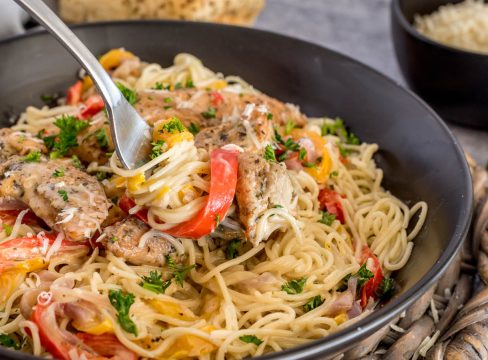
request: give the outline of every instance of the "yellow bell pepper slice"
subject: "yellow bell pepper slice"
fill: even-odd
[[[346,313],[342,313],[334,317],[335,322],[339,325],[343,323],[348,320],[348,317]]]
[[[175,341],[170,349],[164,353],[164,357],[160,357],[160,359],[169,359],[173,360],[186,358],[191,357],[197,357],[205,355],[214,351],[218,348],[212,343],[195,335],[182,335]],[[208,325],[200,329],[209,333],[216,328],[212,326]]]
[[[177,143],[183,141],[193,141],[193,136],[186,128],[178,118],[173,117],[168,119],[157,122],[154,127],[153,134],[153,139],[155,142],[159,141],[163,141],[168,145],[168,149],[172,147]]]
[[[144,173],[140,173],[136,175],[129,178],[128,177],[127,183],[127,187],[130,192],[135,192],[139,190],[142,183],[143,184],[145,181],[145,177]]]
[[[193,321],[197,319],[197,318],[190,309],[179,304],[173,302],[160,300],[150,300],[149,303],[158,313],[180,320],[185,321]]]
[[[100,335],[106,333],[113,333],[114,331],[113,326],[110,320],[106,319],[102,321],[97,323],[91,323],[85,326],[77,323],[74,320],[71,324],[73,325],[73,327],[80,331],[95,335]]]

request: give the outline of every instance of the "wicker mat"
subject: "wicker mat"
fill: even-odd
[[[355,347],[336,359],[391,360],[403,359],[456,360],[467,360],[488,359],[488,285],[488,247],[488,175],[484,168],[477,165],[471,157],[467,155],[468,161],[472,175],[476,208],[471,229],[460,252],[447,271],[434,287],[427,292],[399,317],[376,333],[359,343]]]

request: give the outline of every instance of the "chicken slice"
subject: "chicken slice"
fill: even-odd
[[[148,225],[134,217],[127,217],[127,218],[115,224],[104,229],[101,241],[105,248],[117,256],[122,258],[128,262],[135,265],[146,265],[163,266],[166,262],[166,256],[175,254],[176,250],[170,242],[162,237],[158,236],[158,232],[152,231],[148,233],[151,229]],[[141,237],[146,234],[148,235],[144,242],[140,244]]]
[[[283,103],[264,94],[238,94],[227,91],[210,91],[198,89],[183,89],[173,91],[155,90],[146,90],[138,93],[138,100],[135,106],[137,110],[151,125],[160,120],[175,116],[182,120],[187,127],[192,123],[196,124],[203,128],[215,126],[227,121],[234,122],[239,121],[241,116],[250,104],[267,116],[273,119],[273,123],[283,125],[290,119],[300,126],[306,125],[306,118],[295,105]]]
[[[112,152],[114,148],[110,133],[109,125],[105,122],[105,118],[101,118],[102,121],[91,122],[90,125],[77,136],[77,141],[79,145],[71,150],[79,159],[85,163],[97,162],[99,164],[105,164],[109,158],[106,153]]]
[[[37,162],[25,162],[22,157],[14,156],[0,166],[0,196],[14,198],[25,202],[37,216],[44,220],[47,225],[57,231],[63,232],[68,239],[76,241],[91,237],[108,215],[109,203],[101,185],[95,178],[76,168],[72,165],[71,160],[53,160]]]
[[[278,205],[289,210],[293,210],[292,207],[294,195],[293,187],[285,166],[281,163],[269,162],[264,159],[262,155],[249,153],[241,153],[239,157],[238,178],[236,190],[236,197],[239,210],[239,217],[246,230],[246,237],[255,247],[259,241],[256,236],[256,227],[259,216],[265,211]]]
[[[26,155],[32,151],[38,151],[42,153],[46,153],[47,149],[44,144],[42,140],[35,137],[29,133],[14,131],[9,128],[0,129],[0,161],[4,162],[13,155]]]

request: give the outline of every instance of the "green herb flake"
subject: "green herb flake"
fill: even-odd
[[[179,82],[177,82],[174,86],[175,91],[177,89],[182,89],[183,87],[181,83]]]
[[[170,88],[170,86],[168,85],[164,85],[160,82],[156,82],[152,89],[157,90],[169,90]]]
[[[392,297],[395,292],[395,284],[393,279],[391,278],[383,278],[375,293],[378,297],[379,298],[383,301],[387,300]]]
[[[267,113],[267,118],[268,120],[272,120],[273,118],[273,114],[271,113]]]
[[[183,285],[184,281],[188,274],[195,266],[194,264],[192,265],[185,266],[177,265],[175,261],[171,256],[167,256],[166,258],[168,266],[173,273],[174,274],[172,274],[174,278],[176,283],[183,287]]]
[[[31,151],[22,159],[26,162],[39,162],[41,158],[41,154],[40,151]]]
[[[307,153],[306,149],[304,148],[300,148],[298,159],[301,161],[306,157]]]
[[[307,312],[308,312],[320,306],[324,302],[324,298],[323,300],[319,294],[311,299],[303,306],[304,311]]]
[[[16,350],[20,350],[22,346],[20,342],[15,339],[15,338],[8,334],[0,334],[0,346],[2,346],[12,348]]]
[[[317,222],[319,222],[326,225],[331,226],[333,222],[336,218],[336,214],[332,214],[326,211],[321,211],[322,218]]]
[[[60,129],[60,132],[56,135],[44,137],[43,140],[47,148],[51,151],[50,158],[55,159],[64,156],[70,149],[78,146],[77,135],[88,126],[88,121],[78,120],[76,117],[64,115],[63,116],[55,120],[54,125]]]
[[[244,335],[239,337],[240,340],[246,343],[250,343],[254,344],[258,346],[263,343],[263,340],[260,339],[254,335]]]
[[[187,88],[193,88],[195,87],[193,81],[191,80],[187,80],[185,86]]]
[[[171,103],[172,101],[173,100],[169,97],[165,97],[164,100],[165,103]]]
[[[272,207],[274,208],[285,208],[281,205],[277,204]]]
[[[66,190],[58,190],[58,193],[60,196],[65,202],[68,201],[68,195]]]
[[[239,248],[241,247],[242,243],[240,239],[236,238],[229,241],[226,248],[225,255],[226,253],[226,258],[229,260],[236,258],[239,254]]]
[[[220,224],[220,214],[216,214],[215,219],[215,223],[216,225],[214,226],[218,227]]]
[[[61,168],[55,169],[56,170],[52,173],[52,177],[59,178],[59,177],[63,177],[65,175],[65,171],[64,167],[59,167]]]
[[[154,159],[163,154],[164,150],[163,151],[163,146],[165,143],[164,141],[160,140],[151,143],[152,147],[153,146],[150,156],[151,159]]]
[[[129,313],[130,308],[135,301],[135,296],[131,293],[125,293],[120,290],[109,290],[109,298],[111,305],[118,311],[117,318],[118,321],[121,326],[126,332],[131,333],[137,336],[138,333],[136,325],[130,318]]]
[[[285,125],[284,133],[285,135],[289,135],[296,126],[295,122],[291,119],[288,119],[286,124]]]
[[[136,92],[126,87],[122,84],[119,82],[116,83],[116,84],[118,88],[121,92],[124,97],[129,103],[129,104],[134,105],[137,100]]]
[[[78,169],[82,169],[83,167],[83,166],[79,158],[75,155],[73,155],[71,159],[74,167]]]
[[[374,276],[373,272],[369,270],[366,266],[366,261],[360,268],[356,274],[354,275],[358,277],[357,288],[359,289],[370,279],[374,277]]]
[[[333,171],[331,174],[331,176],[336,177],[338,176],[338,171]]]
[[[322,136],[331,135],[338,136],[341,140],[347,144],[354,145],[359,145],[361,142],[357,136],[351,132],[348,131],[342,119],[338,118],[332,123],[326,122],[321,127],[321,132]]]
[[[143,276],[142,279],[143,281],[139,285],[145,289],[153,292],[159,294],[164,294],[166,290],[171,284],[171,279],[167,280],[162,280],[162,273],[155,271],[151,271],[149,276]]]
[[[346,157],[349,155],[349,150],[344,147],[339,141],[337,144],[337,145],[341,156],[345,158]]]
[[[297,279],[291,280],[286,283],[282,285],[281,290],[291,295],[292,294],[297,294],[302,293],[304,285],[305,285],[307,278],[300,278],[302,279]]]
[[[315,168],[317,166],[316,163],[310,162],[307,162],[303,163],[303,166],[309,168]]]
[[[209,107],[207,111],[201,113],[201,114],[205,119],[209,119],[217,117],[216,116],[216,108],[212,107]]]
[[[198,124],[191,122],[188,128],[188,129],[194,136],[198,134],[200,131],[200,126]]]
[[[95,137],[97,141],[97,142],[103,149],[107,149],[109,145],[108,135],[107,134],[105,128],[99,128],[95,133]]]
[[[95,175],[97,180],[101,182],[102,181],[108,178],[108,174],[107,172],[99,171],[95,173],[97,174]]]
[[[161,130],[165,132],[173,134],[178,133],[184,132],[186,129],[185,127],[179,119],[175,117],[174,116],[171,120],[164,124]]]
[[[275,151],[272,146],[268,144],[267,146],[266,144],[264,155],[265,160],[269,161],[270,162],[275,162],[277,161],[275,153]]]
[[[13,228],[12,226],[5,223],[2,223],[2,226],[7,236],[10,236],[12,232]]]
[[[118,238],[115,236],[111,236],[109,240],[111,243],[114,243],[118,241]]]

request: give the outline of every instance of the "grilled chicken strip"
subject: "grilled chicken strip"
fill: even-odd
[[[258,244],[258,240],[256,237],[256,227],[258,218],[265,211],[278,205],[292,211],[292,201],[294,197],[292,183],[289,177],[285,166],[281,163],[273,163],[266,161],[261,154],[241,153],[239,157],[238,178],[236,190],[237,205],[239,209],[239,217],[246,230],[246,237],[254,246]]]
[[[305,125],[306,117],[294,106],[290,104],[285,104],[264,94],[238,94],[227,91],[209,91],[198,89],[181,89],[176,91],[153,90],[146,90],[138,93],[138,100],[135,106],[138,111],[151,125],[160,120],[175,116],[182,120],[187,128],[192,123],[196,124],[203,128],[217,126],[224,122],[234,122],[239,121],[246,108],[251,105],[270,117],[274,123],[284,125],[288,120],[292,120],[299,126]]]
[[[9,128],[4,128],[0,130],[0,161],[3,162],[13,155],[26,155],[32,151],[38,151],[42,153],[46,153],[47,149],[44,144],[43,140],[36,138],[31,134],[15,131]]]
[[[72,165],[71,160],[53,160],[37,162],[26,162],[20,156],[14,156],[0,166],[0,196],[14,198],[22,201],[28,205],[37,216],[44,220],[46,224],[57,231],[63,231],[66,237],[71,240],[80,240],[91,237],[108,215],[109,203],[101,185],[95,178],[76,168]]]
[[[105,164],[109,158],[106,153],[113,151],[114,148],[110,133],[109,125],[102,121],[91,123],[91,124],[77,136],[77,141],[79,145],[72,150],[74,154],[78,156],[80,160],[86,163],[96,162],[99,164]]]
[[[146,265],[163,266],[166,262],[166,255],[175,254],[176,250],[169,241],[161,237],[157,236],[157,232],[151,232],[141,247],[140,242],[142,236],[150,231],[150,227],[143,222],[134,217],[127,217],[127,218],[115,224],[104,229],[101,241],[105,248],[115,255],[124,259],[128,262],[135,265]]]

